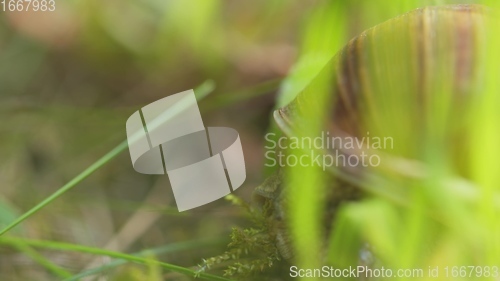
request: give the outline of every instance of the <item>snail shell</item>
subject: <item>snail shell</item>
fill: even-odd
[[[435,95],[440,95],[438,85],[443,80],[450,82],[446,87],[455,95],[449,102],[454,106],[465,106],[468,97],[476,88],[481,73],[477,57],[484,45],[485,16],[485,8],[478,5],[451,5],[427,7],[415,10],[385,22],[365,31],[348,43],[331,61],[328,66],[333,68],[333,101],[327,129],[331,136],[343,135],[360,137],[368,122],[371,128],[394,128],[403,127],[424,132],[429,121],[425,115]],[[291,103],[275,112],[274,117],[279,127],[287,134],[291,134],[295,128],[297,121],[304,117],[304,108],[310,106],[315,109],[315,92],[303,91]],[[396,103],[401,109],[389,108]],[[388,120],[394,120],[391,124],[382,123]],[[391,118],[383,114],[392,114]],[[416,155],[404,155],[411,158]]]
[[[360,136],[367,120],[376,125],[381,115],[386,112],[397,113],[397,110],[387,108],[394,100],[399,101],[398,95],[405,95],[401,100],[403,104],[400,114],[408,114],[412,116],[399,120],[395,115],[394,122],[388,126],[399,126],[398,122],[407,122],[401,126],[406,126],[413,130],[424,130],[428,120],[419,117],[426,113],[426,107],[436,93],[437,80],[444,77],[451,82],[449,92],[453,93],[452,106],[460,107],[467,102],[467,98],[479,82],[480,70],[476,61],[479,50],[484,45],[485,9],[477,5],[452,5],[423,8],[412,11],[369,29],[350,41],[329,63],[329,67],[333,67],[334,79],[333,94],[337,96],[333,101],[330,118],[327,125],[330,136],[341,135]],[[282,193],[281,181],[275,178],[281,175],[274,175],[272,179],[266,182],[255,190],[255,196],[273,201],[275,226],[271,227],[275,233],[278,248],[285,259],[290,259],[293,255],[284,220],[286,208],[282,206],[286,200]],[[297,124],[296,120],[304,117],[304,106],[315,106],[314,92],[305,91],[297,96],[291,103],[275,112],[275,120],[285,134],[293,134]],[[345,191],[353,187],[341,183],[340,192],[334,192],[329,206],[336,208],[341,200],[356,198],[351,192]],[[387,90],[395,85],[403,88]]]

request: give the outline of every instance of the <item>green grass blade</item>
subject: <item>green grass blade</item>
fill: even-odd
[[[215,240],[205,240],[187,241],[168,245],[156,248],[143,250],[131,255],[138,256],[158,255],[162,254],[176,252],[184,250],[191,249],[204,246],[216,245],[221,243],[226,240],[220,239]],[[102,272],[108,270],[115,268],[119,266],[127,263],[128,261],[124,259],[116,259],[104,265],[84,271],[65,279],[65,281],[74,281],[79,280],[84,277],[97,274]]]
[[[300,106],[303,118],[294,120],[300,129],[294,132],[297,136],[311,139],[315,136],[318,136],[323,128],[325,118],[331,104],[330,96],[332,81],[332,66],[328,63],[344,42],[344,26],[345,22],[344,13],[345,5],[339,2],[325,2],[314,11],[304,33],[302,59],[292,74],[282,85],[282,90],[278,103],[283,104],[291,100],[300,92],[299,101],[295,100]],[[295,253],[295,263],[302,268],[320,268],[322,264],[320,254],[324,245],[321,243],[323,235],[322,218],[322,210],[325,205],[325,179],[323,171],[319,167],[295,165],[286,166],[287,172],[286,177],[288,192],[288,221],[293,239]],[[288,149],[286,154],[299,158],[307,153],[308,147],[296,149]],[[324,26],[335,27],[331,29],[325,29]]]
[[[0,236],[1,236],[22,222],[59,197],[82,181],[110,161],[127,149],[128,145],[127,140],[125,140],[90,166],[83,171],[47,198],[19,217],[0,231]],[[197,99],[200,100],[214,90],[214,83],[211,81],[206,81],[197,88],[195,92]]]
[[[55,264],[39,253],[27,245],[21,242],[17,243],[11,245],[20,251],[54,274],[60,278],[67,278],[71,276],[72,274]]]
[[[102,157],[71,180],[62,187],[41,202],[19,217],[14,221],[0,231],[0,236],[1,236],[25,220],[43,208],[63,194],[75,186],[107,163],[125,150],[126,150],[128,146],[127,141],[124,141]]]
[[[51,241],[35,240],[11,237],[3,236],[5,237],[0,237],[0,244],[13,245],[22,244],[34,247],[47,249],[67,251],[72,251],[91,254],[95,255],[99,255],[126,260],[127,261],[145,265],[149,265],[153,264],[161,266],[166,269],[175,272],[187,275],[188,276],[193,276],[197,275],[199,279],[219,281],[230,281],[230,279],[206,273],[198,273],[194,270],[180,266],[141,257],[123,253],[103,249],[67,243],[57,242]]]

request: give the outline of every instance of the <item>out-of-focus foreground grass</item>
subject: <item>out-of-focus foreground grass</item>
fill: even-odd
[[[363,133],[367,132],[393,138],[395,145],[387,149],[388,155],[382,161],[393,162],[384,168],[370,167],[355,181],[372,195],[358,202],[344,204],[340,209],[327,245],[323,241],[324,229],[325,188],[332,188],[320,168],[292,167],[288,179],[290,192],[289,221],[297,252],[295,261],[300,268],[320,268],[326,264],[335,268],[347,268],[366,265],[364,258],[382,263],[386,270],[371,271],[369,280],[499,280],[500,230],[498,223],[500,204],[500,181],[495,163],[499,156],[498,145],[500,135],[497,123],[500,87],[498,82],[499,62],[497,2],[486,1],[485,15],[489,21],[475,30],[474,46],[475,50],[474,71],[478,71],[479,79],[468,88],[466,106],[459,106],[462,98],[456,91],[455,69],[459,69],[459,63],[448,60],[457,49],[449,45],[450,39],[461,36],[451,30],[441,33],[436,29],[429,29],[435,35],[418,39],[412,24],[408,29],[395,25],[377,30],[378,37],[366,40],[364,45],[356,45],[357,50],[373,60],[371,64],[361,65],[358,59],[350,58],[355,72],[362,68],[360,81],[369,85],[353,85],[362,88],[355,104],[364,110],[357,121]],[[338,96],[328,97],[332,92],[333,76],[326,67],[304,88],[309,97],[315,96],[317,100],[302,103],[305,120],[297,134],[308,137],[319,136],[332,109],[331,104]],[[389,4],[385,1],[368,1],[357,7],[365,20],[377,18],[376,23],[391,18],[392,13],[400,14],[413,8],[426,6],[420,1],[404,1]],[[337,4],[329,5],[315,16],[309,30],[315,42],[324,42],[317,33],[321,26],[351,27],[348,6]],[[438,46],[432,54],[432,74],[423,72],[425,82],[414,80],[418,68],[412,66],[408,59],[416,40],[430,40],[427,44]],[[328,50],[310,44],[312,51],[301,55],[297,64],[311,62],[312,55],[329,57]],[[338,40],[346,34],[336,29],[328,36],[330,45],[337,50],[342,46]],[[284,83],[298,84],[293,71]],[[327,246],[327,262],[318,254]],[[289,150],[299,156],[304,153],[303,148]],[[442,0],[426,4],[445,4]],[[325,15],[328,7],[332,9],[330,15]],[[394,35],[406,32],[407,37]],[[306,280],[321,280],[316,276]],[[344,277],[346,281],[360,279]],[[332,71],[349,71],[344,68]]]

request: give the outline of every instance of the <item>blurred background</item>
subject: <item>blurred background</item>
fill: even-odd
[[[311,53],[323,63],[351,38],[367,28],[411,9],[429,4],[446,4],[452,1],[412,1],[396,6],[390,1],[340,1],[332,8],[333,1],[287,1],[283,0],[229,1],[207,0],[194,1],[162,0],[55,0],[56,10],[52,12],[0,12],[0,188],[0,228],[4,227],[61,187],[125,139],[125,122],[132,113],[143,106],[166,96],[189,89],[209,88],[211,93],[199,103],[205,125],[232,127],[239,132],[245,156],[247,180],[234,194],[249,202],[253,188],[264,180],[264,135],[274,125],[270,115],[278,103],[284,104],[301,90],[299,75]],[[220,254],[226,249],[231,228],[249,226],[243,209],[222,199],[188,212],[178,213],[167,177],[138,174],[133,169],[126,149],[76,186],[10,231],[9,236],[64,242],[129,253],[169,245],[173,248],[150,256],[192,269],[204,258]],[[36,250],[21,243],[0,243],[0,280],[60,280],[87,269],[105,264],[110,259],[66,250]],[[191,278],[152,266],[148,267],[130,263],[96,274],[103,280],[191,280]],[[342,21],[338,20],[338,7],[342,7]]]
[[[140,107],[169,95],[197,87],[206,82],[215,87],[213,92],[199,104],[206,126],[223,126],[235,128],[239,132],[244,150],[247,173],[247,180],[237,193],[249,201],[252,190],[263,178],[263,136],[269,124],[269,117],[280,81],[287,74],[297,55],[301,27],[316,3],[312,1],[289,3],[285,1],[134,1],[56,1],[55,12],[0,12],[0,115],[3,120],[0,127],[0,226],[4,227],[14,219],[44,199],[125,139],[125,123],[128,117]],[[189,212],[178,214],[168,178],[139,174],[132,169],[128,151],[124,151],[88,178],[9,233],[35,239],[59,241],[129,252],[183,242],[217,238],[218,244],[204,247],[195,246],[160,258],[187,267],[201,264],[201,259],[224,252],[232,226],[242,223],[241,210],[222,199]],[[57,280],[59,276],[25,252],[12,247],[0,246],[0,280]],[[64,269],[77,273],[96,260],[94,256],[69,252],[41,250],[40,254]],[[132,265],[121,267],[114,280],[144,280],[140,272],[150,272],[143,267]],[[165,280],[186,280],[174,274]]]

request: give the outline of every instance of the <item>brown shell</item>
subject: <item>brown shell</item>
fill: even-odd
[[[409,124],[417,129],[425,125],[419,123],[419,116],[425,109],[427,100],[434,94],[435,77],[449,77],[453,87],[452,92],[458,97],[465,97],[472,92],[480,74],[476,62],[476,58],[483,43],[485,7],[477,5],[449,5],[427,7],[412,11],[371,28],[349,42],[329,63],[334,69],[334,100],[329,128],[333,135],[344,134],[358,136],[364,120],[370,119],[376,122],[385,108],[384,99],[395,98],[387,96],[387,88],[391,87],[391,80],[404,83],[405,87],[395,91],[402,95],[412,95],[410,99],[413,103],[416,120]],[[293,133],[295,120],[303,117],[302,107],[306,104],[314,103],[314,93],[305,91],[297,96],[291,103],[275,112],[274,117],[279,127],[287,134]]]

